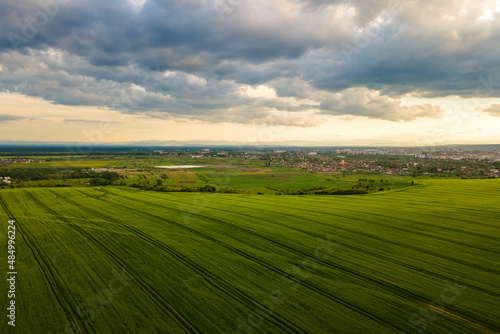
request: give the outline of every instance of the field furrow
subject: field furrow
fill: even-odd
[[[37,332],[32,323],[42,328],[40,334],[67,333],[329,333],[500,333],[500,321],[497,313],[500,308],[500,233],[500,182],[460,182],[440,180],[405,190],[357,196],[274,196],[146,192],[124,187],[102,187],[7,189],[0,191],[0,217],[16,220],[18,229],[19,271],[20,331],[28,333]],[[53,310],[46,318],[29,321],[30,314],[39,314],[44,308]],[[124,284],[115,293],[109,294],[110,285],[119,281]],[[28,300],[39,297],[40,301],[33,305]]]

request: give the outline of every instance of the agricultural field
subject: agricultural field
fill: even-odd
[[[166,157],[160,155],[156,156],[136,156],[121,158],[116,166],[119,168],[149,168],[157,166],[193,165],[218,165],[222,164],[234,166],[238,166],[242,163],[239,159],[233,158],[204,157],[200,158],[176,157],[170,156]],[[261,163],[247,163],[245,164],[258,165]]]
[[[436,180],[421,180],[418,185],[393,191],[351,196],[292,196],[146,192],[128,187],[30,188],[0,190],[1,245],[5,249],[8,219],[15,219],[17,260],[16,327],[13,333],[355,333],[500,333],[500,242],[499,220],[500,182],[496,180]],[[7,333],[7,323],[2,321],[0,332]],[[0,289],[8,291],[7,282],[2,279]],[[1,309],[7,309],[7,299],[1,298]],[[7,263],[6,252],[1,252],[1,262]]]
[[[384,190],[393,190],[411,186],[411,180],[408,178],[384,175],[358,173],[353,175],[347,175],[343,176],[342,173],[312,173],[302,170],[287,168],[275,168],[260,168],[257,172],[235,173],[226,175],[219,173],[205,173],[211,178],[216,180],[215,184],[223,186],[226,185],[231,188],[250,192],[254,194],[260,193],[267,194],[272,194],[302,191],[314,193],[317,189],[348,189],[357,188],[378,191],[382,186]]]
[[[77,168],[99,168],[110,167],[117,164],[117,161],[94,160],[80,160],[75,159],[71,160],[61,160],[46,162],[24,163],[18,163],[0,167],[4,169],[14,169],[18,168],[25,169],[54,169]]]
[[[216,187],[218,190],[229,189],[234,192],[253,194],[296,194],[301,191],[305,193],[314,193],[319,190],[348,189],[357,188],[373,192],[379,191],[381,187],[386,191],[410,187],[412,179],[406,177],[389,175],[360,173],[345,175],[341,173],[313,173],[293,168],[270,167],[240,168],[217,167],[183,169],[181,168],[172,170],[168,169],[154,168],[142,169],[138,171],[127,171],[113,170],[121,174],[119,184],[130,186],[134,184],[147,185],[154,185],[158,180],[162,180],[162,185],[171,189],[178,187],[188,189],[208,185]],[[34,187],[35,183],[26,183],[26,184]],[[80,181],[81,186],[84,181]]]
[[[197,155],[195,159],[188,151],[182,151],[182,155],[172,154],[155,154],[151,152],[121,153],[74,156],[64,156],[62,152],[51,156],[39,156],[47,162],[16,163],[8,162],[4,166],[0,166],[0,176],[11,177],[11,187],[25,188],[30,187],[71,187],[88,185],[93,186],[92,178],[100,177],[94,173],[108,172],[117,173],[110,184],[118,186],[133,186],[140,189],[170,192],[181,191],[201,191],[210,186],[213,192],[268,195],[338,194],[355,194],[397,190],[409,187],[412,181],[431,178],[430,176],[421,174],[415,176],[359,170],[329,171],[317,172],[289,165],[285,167],[275,163],[270,163],[267,155],[247,157],[246,155],[219,156],[215,155]],[[16,158],[28,160],[34,157],[28,155]],[[196,168],[181,168],[187,166],[200,166]],[[165,166],[178,168],[160,168]]]

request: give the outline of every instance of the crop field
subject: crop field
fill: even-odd
[[[94,168],[109,167],[118,163],[115,161],[93,160],[59,160],[57,161],[44,162],[28,163],[19,163],[7,165],[0,168],[9,169],[21,168],[36,169],[42,168],[49,169],[47,168],[53,169],[76,168]]]
[[[272,194],[285,191],[318,189],[322,188],[331,189],[339,187],[348,189],[359,184],[359,179],[370,180],[374,181],[373,183],[364,181],[360,183],[365,186],[368,185],[377,189],[381,186],[380,181],[382,177],[384,181],[382,185],[386,190],[390,189],[398,189],[409,186],[411,181],[407,178],[397,176],[381,175],[372,175],[360,173],[353,175],[344,176],[340,173],[335,174],[331,173],[317,174],[319,173],[312,173],[302,170],[291,170],[277,169],[272,168],[263,172],[253,173],[234,173],[230,174],[220,173],[207,173],[208,177],[213,178],[216,185],[228,186],[231,188],[249,191],[255,194],[259,192],[266,194]]]
[[[16,333],[372,333],[500,333],[500,182],[496,180],[436,180],[421,180],[418,185],[398,190],[351,196],[294,196],[148,192],[126,187],[25,188],[0,190],[1,245],[5,249],[8,219],[15,219],[17,260]],[[1,321],[0,332],[6,333],[7,321]],[[0,298],[1,309],[7,309],[7,299]],[[1,280],[0,289],[8,291],[6,280]],[[0,256],[2,263],[8,263],[4,250]]]
[[[302,170],[292,168],[270,167],[257,167],[255,168],[200,168],[172,170],[156,168],[137,171],[124,171],[116,170],[120,175],[128,177],[119,181],[124,185],[131,185],[135,183],[146,184],[156,184],[157,180],[162,180],[163,185],[169,187],[180,186],[179,182],[190,181],[194,184],[182,184],[182,188],[191,188],[207,185],[214,186],[219,189],[228,188],[236,192],[256,194],[260,193],[267,194],[285,193],[287,191],[300,191],[313,192],[314,190],[343,188],[350,189],[359,185],[363,188],[368,185],[372,190],[377,191],[381,186],[386,190],[392,190],[404,188],[410,186],[411,179],[401,176],[361,173],[357,173],[343,176],[342,173],[312,173]],[[54,180],[58,184],[64,184],[62,181]],[[35,186],[35,183],[25,184],[29,186]],[[84,181],[78,181],[82,186]],[[48,182],[40,182],[44,185]],[[365,181],[360,183],[360,179]],[[384,183],[379,182],[383,179]],[[374,182],[367,182],[369,180]]]
[[[237,166],[242,164],[241,159],[231,158],[209,157],[194,158],[186,157],[164,157],[159,155],[157,156],[135,157],[121,158],[117,165],[118,167],[137,168],[148,168],[158,166],[192,165],[216,165],[225,164]],[[261,163],[251,163],[247,162],[248,165],[261,165]]]

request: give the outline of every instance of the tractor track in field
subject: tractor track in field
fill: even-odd
[[[415,300],[421,302],[427,301],[427,298],[424,297],[390,283],[373,279],[361,273],[347,267],[326,260],[321,262],[321,264],[332,269],[338,270],[352,277],[355,277],[372,285],[382,287],[386,290],[391,291],[398,296],[403,296],[410,300]],[[305,252],[294,248],[272,239],[266,237],[244,228],[226,221],[216,218],[199,214],[193,214],[192,215],[221,224],[239,232],[243,232],[263,240],[280,248],[288,250],[290,252],[300,255],[307,257],[305,258],[311,257],[311,254]],[[175,209],[158,204],[140,200],[134,199],[134,201],[139,202],[160,208],[167,209],[171,211]],[[237,212],[233,212],[228,210],[219,210],[224,211],[255,220],[255,217]],[[114,196],[118,195],[112,194]],[[133,200],[128,197],[128,199]]]
[[[410,265],[383,255],[377,255],[377,257],[392,263],[400,265],[409,269],[442,279],[447,280],[453,280],[453,279],[418,267]],[[398,246],[403,247],[402,245],[380,238],[368,234],[350,230],[342,227],[332,226],[318,222],[314,222],[321,225],[340,229],[347,232],[360,234],[368,238],[372,238]],[[317,237],[322,237],[322,235],[286,225],[277,223],[273,221],[267,221],[274,224],[275,224],[300,232]],[[345,247],[354,249],[369,255],[373,256],[372,253],[362,248],[348,244],[336,240],[335,242]],[[472,285],[468,285],[466,286],[481,292],[500,298],[500,294],[483,288]],[[432,252],[425,252],[416,247],[404,246],[427,254],[442,258],[446,258],[438,255]],[[280,212],[277,214],[291,217],[292,218],[297,218],[293,215]],[[460,264],[467,266],[475,267],[461,261]],[[259,210],[273,213],[277,213],[270,210],[260,209]],[[485,271],[492,272],[483,268],[475,268]],[[344,218],[353,219],[352,217],[342,216]],[[228,210],[224,211],[233,212]],[[310,210],[312,212],[318,212]],[[452,262],[456,262],[449,259]]]
[[[362,221],[372,224],[395,230],[397,230],[443,241],[453,243],[486,252],[490,252],[500,256],[500,252],[492,251],[492,250],[465,243],[458,241],[452,240],[442,237],[417,231],[374,222],[366,219]],[[446,228],[441,228],[446,231],[449,230],[467,235],[473,235],[482,238],[489,239],[493,241],[497,241],[496,237],[463,230],[447,226]],[[381,218],[392,218],[389,216],[383,215],[379,213],[342,208],[342,210],[357,213],[355,214],[362,213],[366,215],[377,216]],[[436,228],[440,228],[440,227],[427,223],[419,221],[418,224]],[[321,214],[321,212],[302,208],[299,210],[310,212],[317,214]],[[469,221],[481,225],[485,225],[489,227],[494,227],[494,226],[474,221]],[[258,200],[251,203],[267,206],[265,204]],[[350,216],[345,216],[337,215],[340,217],[352,219]],[[275,211],[263,209],[266,211],[276,213]],[[149,196],[153,198],[159,199],[157,196]],[[284,208],[289,209],[289,207],[283,206],[278,206]],[[288,215],[284,213],[280,212],[278,214]],[[326,226],[327,225],[317,222],[316,223]],[[326,205],[327,203],[318,202]],[[296,217],[295,216],[288,214],[290,216]],[[110,193],[106,192],[104,193],[108,194]],[[223,198],[227,200],[227,197]],[[169,200],[173,200],[170,197]],[[173,201],[179,203],[181,202],[175,201]]]
[[[133,282],[154,301],[157,306],[162,310],[181,328],[187,333],[200,333],[187,319],[174,308],[154,289],[141,278],[134,276]],[[91,235],[65,217],[61,215],[36,198],[33,194],[26,190],[24,190],[33,201],[48,213],[52,214],[55,218],[68,224],[85,237],[96,245],[102,252],[108,256],[115,265],[120,268],[125,268],[127,272],[134,273],[127,264],[116,255],[103,244]]]
[[[440,279],[453,281],[453,278],[452,278],[436,273],[405,263],[383,255],[377,255],[377,257],[391,263],[399,265],[408,269]],[[300,229],[301,228],[290,227],[289,225],[277,223],[274,221],[267,221],[267,222],[293,230],[302,233],[315,237],[322,238],[324,235]],[[349,248],[371,256],[374,255],[366,249],[345,243],[341,241],[335,240],[335,242],[343,247]],[[474,289],[480,292],[500,298],[500,294],[474,285],[467,285],[467,287]],[[229,213],[235,213],[234,211],[221,209],[217,208],[218,209],[213,208],[212,210],[216,210],[225,211]],[[278,214],[296,218],[295,216],[280,212]],[[275,211],[267,210],[261,210],[266,212],[276,213]],[[256,218],[247,214],[241,214],[254,219]],[[186,203],[173,200],[172,202],[184,204]],[[353,231],[343,228],[340,229],[350,232],[354,232]],[[314,222],[321,225],[330,226],[319,222]],[[127,198],[133,201],[137,201],[136,199],[128,197]],[[159,197],[149,196],[153,198],[157,199]],[[148,204],[153,204],[150,202],[145,202]],[[115,194],[111,195],[119,196]],[[205,215],[200,217],[206,217]]]
[[[492,228],[496,228],[498,226],[475,220],[468,219],[462,215],[461,218],[463,222],[472,223],[476,225]],[[415,200],[409,201],[407,200],[391,199],[391,204],[394,206],[408,206],[416,203]],[[323,205],[328,205],[332,203],[328,201],[309,197],[310,201],[316,203]],[[439,207],[447,209],[453,212],[457,206],[447,205],[443,203],[439,203]],[[461,207],[461,210],[477,213],[478,209],[477,207],[465,208],[467,207]],[[374,207],[373,203],[368,201],[363,201],[363,205],[366,207]],[[427,200],[426,202],[421,201],[419,205],[413,207],[418,207],[427,206],[430,204]],[[481,213],[498,214],[498,211],[481,210]],[[450,230],[463,233],[467,233],[469,232],[454,228]],[[341,209],[358,212],[357,210],[348,209],[343,207]],[[428,226],[437,227],[437,226],[431,224],[423,223]],[[478,235],[482,237],[485,237],[485,235]],[[376,210],[380,207],[375,206]],[[366,213],[371,213],[371,211]]]
[[[139,237],[143,240],[164,251],[181,263],[202,277],[205,281],[218,290],[222,292],[243,305],[251,309],[257,305],[270,311],[267,307],[257,302],[245,293],[206,269],[191,260],[171,247],[148,234],[131,226],[125,224],[121,221],[85,206],[85,210],[102,219],[113,223]],[[278,314],[270,312],[268,317],[273,319],[272,323],[277,327],[292,333],[305,333],[307,332]],[[81,205],[67,198],[63,198],[64,201],[75,206],[82,207]],[[102,200],[97,196],[92,198]],[[92,196],[84,193],[85,195]]]
[[[428,205],[434,201],[432,200],[437,200],[441,199],[446,196],[450,196],[450,191],[445,191],[433,190],[433,192],[423,194],[426,200],[421,200],[414,198],[410,201],[409,201],[403,197],[395,197],[391,199],[392,202],[415,205],[416,204],[421,207],[422,206]],[[483,208],[481,205],[473,205],[469,204],[468,206],[464,206],[463,209],[469,211],[476,211]],[[457,206],[450,205],[448,200],[448,202],[441,202],[440,205],[441,207],[451,209],[455,208]],[[498,210],[487,210],[490,208],[486,208],[486,210],[481,210],[482,212],[493,213],[498,213]],[[468,191],[469,194],[474,197],[477,198],[474,194]],[[495,188],[491,188],[492,192],[496,190]],[[491,197],[482,197],[484,198],[491,199]],[[481,195],[485,194],[483,189]],[[459,190],[463,192],[463,189]]]
[[[41,247],[37,247],[30,236],[27,229],[21,228],[23,222],[17,218],[10,209],[10,208],[4,199],[2,195],[0,195],[0,204],[7,214],[16,221],[16,228],[27,246],[30,250],[48,285],[50,290],[57,301],[61,309],[64,313],[69,323],[73,323],[77,325],[82,334],[95,332],[90,324],[88,324],[88,329],[82,322],[79,315],[75,313],[74,309],[70,306],[71,304],[66,297],[69,294],[64,292],[70,291],[69,290],[60,275],[52,264],[53,263],[48,264],[46,259],[51,262]],[[58,281],[61,281],[67,288],[63,289]],[[55,275],[51,269],[52,266],[58,275]]]
[[[452,240],[442,237],[417,231],[410,229],[392,226],[392,225],[383,224],[371,221],[371,220],[355,218],[357,219],[370,224],[379,226],[395,230],[406,232],[413,234],[435,239],[447,242],[454,243],[459,245],[468,247],[479,250],[485,252],[490,252],[500,256],[500,252],[492,251],[492,250],[479,247],[458,241]],[[473,235],[478,237],[483,238],[489,239],[493,241],[497,241],[497,237],[462,230],[453,228],[447,228],[446,229],[442,228],[444,230],[449,230],[467,235]],[[342,210],[352,212],[357,214],[361,213],[365,215],[376,216],[381,218],[388,219],[386,218],[395,219],[388,216],[374,212],[370,212],[350,209],[346,208],[342,208]],[[418,221],[416,224],[439,228],[441,227],[430,224],[424,222]],[[323,214],[317,211],[306,209],[301,208],[300,210],[314,213],[319,214]],[[339,215],[336,211],[335,215],[339,217],[350,219],[354,219],[351,216]],[[285,208],[290,208],[283,206],[278,206]],[[262,202],[258,204],[263,205]],[[285,214],[280,212],[279,214]]]
[[[226,248],[250,261],[255,263],[292,281],[296,282],[321,295],[326,298],[331,300],[343,306],[368,318],[377,323],[398,332],[401,331],[390,324],[389,324],[382,319],[352,304],[345,300],[319,288],[313,284],[301,281],[292,275],[266,262],[225,243],[201,232],[169,219],[147,212],[134,209],[134,211],[158,220],[163,221],[209,240]],[[115,203],[113,205],[130,211],[130,207]],[[75,190],[83,194],[95,198],[93,199],[103,200],[97,196],[93,196],[79,190]]]
[[[412,220],[414,221],[412,222],[422,225],[443,230],[444,232],[448,231],[452,231],[468,235],[471,235],[496,241],[497,240],[495,237],[483,234],[481,234],[465,230],[451,227],[447,224],[446,228],[424,222]],[[368,215],[375,215],[380,217],[394,219],[393,217],[385,215],[371,211],[363,211],[359,209],[359,208],[355,210],[343,207],[342,206],[342,210],[357,213],[355,214],[362,213]],[[497,226],[492,225],[484,223],[474,220],[465,219],[461,217],[463,222],[472,223],[474,224],[491,228],[497,228]],[[324,205],[328,205],[329,203],[322,201],[312,200],[312,202]],[[394,227],[381,224],[384,226],[394,228]],[[466,246],[473,247],[475,246],[465,244]],[[443,241],[446,241],[451,242],[447,239],[443,239]],[[486,249],[479,249],[485,251],[489,251]],[[306,209],[302,209],[300,210],[309,211]],[[374,207],[378,210],[380,208]]]
[[[435,239],[448,242],[453,243],[483,251],[494,253],[496,255],[500,255],[500,253],[491,250],[473,246],[465,243],[453,241],[448,239],[413,231],[411,230],[394,227],[383,224],[379,224],[365,219],[358,219],[367,223],[385,227],[410,233],[416,234]],[[441,258],[464,265],[492,273],[490,269],[480,266],[476,266],[467,262],[456,259],[431,252],[420,249],[422,248],[405,246],[414,250]],[[337,228],[353,233],[361,234],[369,238],[373,238],[383,242],[390,243],[397,246],[401,246],[400,244],[384,239],[373,236],[370,234],[349,230],[338,226],[334,226],[316,221],[313,223],[323,226]],[[278,212],[266,209],[258,209],[260,210],[297,219],[296,215],[289,214],[282,212]],[[326,214],[313,210],[301,209],[301,210],[313,213],[319,218],[318,214]],[[340,215],[336,213],[336,216],[352,220],[355,219],[350,216]],[[477,234],[479,235],[476,236],[489,238],[497,242],[497,238]],[[235,214],[237,212],[217,208],[217,210],[224,211]],[[386,218],[386,216],[373,213],[376,215]],[[184,204],[183,202],[172,200],[174,202]],[[495,271],[494,274],[500,275],[500,272]],[[468,232],[456,230],[457,232],[466,233]],[[156,196],[149,196],[153,198],[158,199]],[[349,211],[356,212],[358,211],[345,209]],[[371,214],[368,212],[362,212],[365,214]],[[278,207],[289,208],[285,206],[280,206]],[[244,206],[239,206],[243,208],[248,208]],[[257,203],[261,205],[266,205],[261,203]],[[331,218],[327,213],[329,219]]]
[[[229,296],[246,307],[255,307],[257,303],[259,306],[267,309],[265,306],[257,302],[245,293],[206,269],[194,262],[184,255],[178,252],[164,243],[144,232],[131,226],[124,224],[122,221],[115,219],[93,209],[86,207],[85,210],[102,219],[116,224],[125,230],[137,236],[143,240],[162,250],[193,271],[200,276],[213,287]],[[268,317],[273,317],[276,323],[273,322],[274,325],[282,330],[287,330],[292,333],[306,333],[306,331],[277,314],[272,314]],[[75,202],[67,198],[62,199],[68,203],[82,208],[82,206]],[[93,199],[100,199],[98,196]]]
[[[393,284],[379,280],[373,279],[347,267],[337,264],[327,260],[320,262],[326,266],[341,271],[348,275],[353,276],[359,279],[374,285],[382,286],[385,290],[390,291],[399,297],[403,296],[411,301],[425,302],[428,298],[422,296]],[[263,236],[245,229],[226,221],[200,214],[191,213],[191,215],[227,225],[231,225],[240,231],[245,232],[295,253],[306,256],[306,257],[311,255]],[[404,267],[412,270],[445,280],[453,281],[453,279],[418,268],[396,260],[393,260],[387,257],[382,257],[387,261]],[[291,227],[285,224],[280,224],[273,221],[267,221],[273,224],[319,238],[323,237],[322,235]],[[161,208],[176,211],[173,208],[158,204],[123,196],[130,200],[154,206]],[[217,208],[212,208],[212,210],[217,210],[242,216],[248,219],[257,220],[253,216],[239,212]],[[472,287],[480,292],[500,298],[500,294],[478,287]],[[360,248],[336,241],[339,244],[364,253],[364,254],[373,255],[370,252]],[[109,192],[108,194],[119,197],[117,195]],[[180,203],[174,200],[175,203]],[[158,198],[154,196],[152,198]]]
[[[500,271],[493,270],[480,265],[475,264],[448,256],[434,252],[423,249],[415,246],[407,245],[402,245],[402,244],[367,233],[358,231],[354,231],[349,229],[338,226],[331,226],[333,225],[318,222],[314,222],[320,225],[343,230],[352,233],[356,233],[365,236],[365,237],[375,239],[379,241],[401,247],[405,247],[413,250],[440,258],[448,260],[448,261],[463,265],[477,269],[497,275],[500,275]],[[374,223],[371,220],[355,218],[368,224],[380,225],[385,227],[389,226]],[[355,220],[352,216],[347,216],[336,213],[334,217],[338,217],[345,218],[351,220]],[[292,217],[296,219],[298,218],[294,215],[281,212],[277,214]],[[321,212],[310,210],[305,210],[304,210],[315,214],[316,217],[320,217],[316,214],[322,214]],[[276,211],[269,210],[265,209],[260,209],[258,210],[270,212],[276,214]],[[283,206],[272,205],[278,207],[285,207]],[[481,249],[484,251],[493,251]],[[500,254],[497,251],[493,253]],[[453,243],[453,241],[447,241]],[[329,217],[330,219],[333,217]],[[494,239],[495,241],[498,239]]]
[[[444,280],[454,281],[452,278],[436,273],[405,263],[383,255],[377,255],[378,258],[383,260],[406,268],[416,272]],[[285,224],[276,223],[275,221],[266,221],[268,222],[306,234],[312,236],[320,238],[324,236],[317,233],[307,231],[297,228],[289,226]],[[368,255],[373,256],[373,253],[365,249],[349,244],[343,242],[335,239],[335,242],[343,247],[349,248]],[[473,285],[467,285],[467,287],[483,293],[489,295],[500,298],[500,294],[493,291],[489,290]],[[229,210],[218,209],[216,210],[226,211],[229,213],[235,213]],[[247,216],[254,219],[256,218],[245,214]],[[342,228],[343,230],[353,232],[349,230]],[[267,210],[266,211],[272,212],[274,211]],[[292,214],[288,216],[294,217]],[[288,215],[283,213],[278,213],[281,214]]]

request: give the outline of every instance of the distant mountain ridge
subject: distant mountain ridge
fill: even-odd
[[[295,142],[260,142],[256,143],[252,142],[239,142],[203,140],[180,141],[172,140],[133,141],[127,142],[110,142],[100,143],[78,142],[26,141],[0,140],[0,147],[27,147],[31,146],[38,147],[79,147],[83,148],[88,147],[200,147],[204,146],[211,147],[233,147],[237,146],[248,147],[299,147],[318,148],[322,147],[341,148],[389,148],[393,147],[402,148],[422,148],[422,150],[427,150],[435,148],[477,149],[483,149],[487,150],[496,149],[500,149],[500,144],[489,144],[479,145],[475,144],[469,145],[460,144],[454,145],[430,146],[408,145],[362,145],[358,144],[346,145],[323,145],[318,142],[303,142],[299,144]]]

